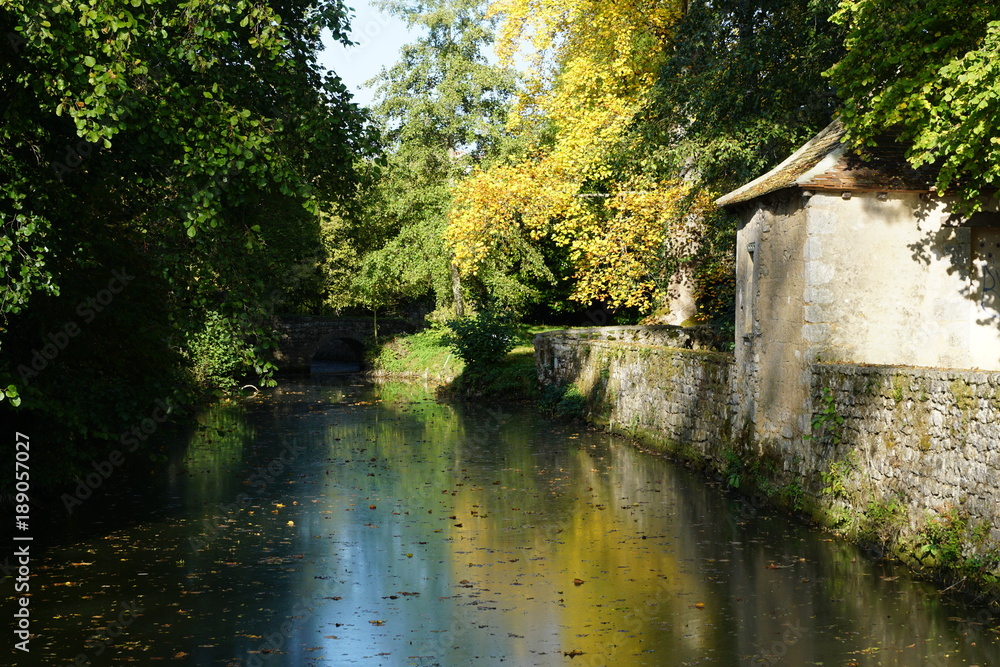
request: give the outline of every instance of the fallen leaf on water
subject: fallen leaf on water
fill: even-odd
[[[692,606],[698,609],[704,609],[705,607],[705,603],[701,602],[699,602],[695,604]]]
[[[584,582],[584,580],[577,578],[573,580],[574,585],[579,586],[583,584]]]
[[[376,626],[380,626],[384,625],[386,621],[384,620],[369,620],[369,623]]]
[[[175,659],[181,659],[185,658],[189,655],[188,654],[183,651],[179,652],[172,657]]]
[[[564,651],[563,650],[563,655],[567,657],[573,658],[579,655],[583,655],[584,653],[583,651],[575,650],[575,649],[568,652]]]

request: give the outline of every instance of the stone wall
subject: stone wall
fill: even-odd
[[[774,497],[810,513],[821,522],[863,542],[884,544],[915,564],[930,527],[959,531],[965,554],[997,554],[1000,544],[1000,383],[1000,372],[990,372],[822,363],[808,365],[810,399],[803,414],[794,416],[808,427],[801,437],[778,441],[760,436],[742,409],[745,404],[733,356],[636,342],[646,337],[630,330],[627,341],[610,328],[605,336],[594,332],[548,332],[535,337],[536,363],[541,384],[575,385],[587,400],[587,418],[618,432],[630,434],[659,448],[726,474],[741,476],[744,489],[757,484],[770,490]]]
[[[360,358],[374,337],[375,323],[371,318],[284,316],[274,320],[273,327],[278,335],[277,347],[273,352],[273,361],[281,372],[307,372],[318,350],[333,340],[342,340],[356,350]],[[377,321],[379,336],[388,336],[413,330],[412,325],[402,320],[385,319]]]
[[[545,336],[567,340],[598,340],[622,343],[633,343],[652,346],[670,347],[683,349],[706,350],[714,349],[719,342],[712,330],[706,327],[683,327],[675,325],[653,325],[645,326],[637,325],[635,326],[614,326],[583,328],[549,332]]]
[[[736,402],[733,392],[733,359],[731,355],[636,342],[650,340],[685,341],[686,331],[676,327],[667,336],[666,327],[649,327],[652,331],[642,332],[643,327],[610,327],[604,332],[585,330],[550,332],[536,336],[534,341],[539,379],[542,384],[574,384],[587,399],[589,418],[618,432],[626,432],[672,451],[683,448],[693,455],[707,459],[719,458],[723,445],[729,442]]]
[[[838,364],[814,364],[812,376],[812,389],[816,415],[825,408],[845,420],[839,427],[839,444],[829,431],[832,424],[824,425],[805,450],[802,465],[805,471],[830,469],[830,462],[856,460],[856,467],[847,474],[846,495],[857,505],[875,500],[885,502],[895,499],[907,507],[907,523],[911,533],[920,531],[929,517],[951,513],[970,517],[970,527],[990,539],[974,548],[996,548],[1000,539],[1000,372],[991,372]]]

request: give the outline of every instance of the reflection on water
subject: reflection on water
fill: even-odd
[[[349,361],[313,361],[310,367],[310,375],[317,376],[332,374],[340,374],[359,373],[361,369],[361,363]]]
[[[17,664],[108,664],[172,662],[197,665],[877,665],[1000,665],[996,618],[988,612],[949,607],[929,585],[911,581],[897,569],[865,563],[854,549],[784,519],[761,512],[672,463],[640,453],[615,438],[574,425],[550,422],[521,409],[440,404],[416,385],[365,386],[333,378],[287,385],[246,405],[214,408],[164,478],[144,492],[162,507],[103,530],[75,532],[50,548],[33,583],[33,652]],[[120,507],[109,502],[91,516],[115,514]]]

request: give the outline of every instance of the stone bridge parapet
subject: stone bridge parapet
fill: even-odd
[[[278,335],[277,346],[273,352],[273,361],[281,372],[304,372],[308,371],[318,351],[338,341],[354,352],[358,363],[363,362],[364,353],[374,342],[377,333],[378,337],[389,336],[416,330],[409,321],[393,319],[378,319],[359,317],[283,316],[274,319],[274,328]]]

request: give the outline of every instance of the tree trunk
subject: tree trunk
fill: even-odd
[[[455,314],[457,318],[461,318],[465,316],[464,307],[464,303],[461,290],[461,280],[459,270],[455,264],[451,261],[450,268],[452,283],[453,300],[455,308]]]

